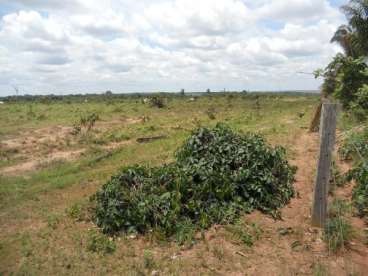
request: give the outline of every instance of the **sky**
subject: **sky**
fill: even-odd
[[[299,72],[310,73],[319,68],[325,67],[334,55],[341,50],[338,45],[329,43],[331,37],[338,26],[344,23],[345,19],[338,7],[347,1],[334,0],[122,0],[0,0],[0,96],[15,94],[15,86],[23,94],[59,94],[103,92],[109,90],[118,93],[126,92],[189,91],[205,91],[208,87],[212,91],[225,90],[265,90],[269,91],[290,90],[314,90],[319,88],[322,80],[315,80],[313,75]]]

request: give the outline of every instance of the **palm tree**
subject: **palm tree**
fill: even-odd
[[[352,0],[346,5],[342,6],[342,10],[346,16],[348,20],[349,24],[354,35],[352,37],[351,42],[352,48],[356,50],[358,55],[362,55],[364,56],[368,55],[368,0]]]
[[[355,53],[354,48],[352,42],[354,35],[353,31],[351,27],[346,25],[341,25],[334,34],[334,36],[332,37],[330,42],[332,43],[336,42],[340,44],[344,51],[346,56],[350,56],[355,57]]]

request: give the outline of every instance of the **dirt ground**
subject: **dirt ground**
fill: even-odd
[[[76,160],[87,149],[81,148],[78,144],[77,137],[72,134],[74,127],[60,126],[47,127],[39,129],[25,131],[18,136],[1,141],[0,146],[4,151],[13,153],[12,157],[19,160],[16,164],[0,167],[0,175],[5,175],[14,176],[30,172],[49,163],[60,161],[62,162]],[[96,127],[101,131],[105,131],[112,128],[122,124],[126,125],[139,123],[145,120],[144,116],[135,118],[121,118],[109,121],[98,121]],[[112,142],[103,146],[104,149],[109,150],[115,149],[121,146],[133,142],[131,141],[123,141],[121,142]],[[77,149],[70,150],[71,146]]]
[[[289,204],[282,209],[282,220],[275,221],[271,218],[258,212],[254,213],[246,217],[250,220],[258,223],[264,231],[265,235],[262,240],[256,243],[251,254],[247,255],[249,258],[249,267],[247,270],[248,275],[308,275],[313,273],[314,266],[318,264],[322,264],[328,267],[329,275],[367,275],[368,267],[368,249],[358,235],[355,240],[350,243],[349,247],[336,254],[327,251],[324,243],[321,238],[321,233],[320,229],[311,227],[311,206],[313,195],[314,172],[317,160],[318,150],[318,134],[312,134],[308,133],[300,136],[295,142],[294,147],[296,154],[295,159],[291,162],[298,167],[296,178],[295,187],[297,195]],[[347,187],[336,192],[338,196],[350,199],[351,195],[351,184]],[[359,218],[353,218],[355,228],[361,230],[364,228],[364,223]],[[280,235],[282,229],[288,229],[287,234]]]
[[[220,275],[319,275],[316,269],[320,266],[325,267],[329,275],[367,275],[368,267],[368,249],[363,240],[362,232],[365,226],[362,220],[353,216],[352,223],[357,233],[353,241],[345,248],[336,253],[328,252],[324,243],[320,229],[311,227],[311,205],[313,194],[314,173],[317,160],[318,146],[318,134],[305,133],[295,137],[293,145],[294,158],[290,162],[298,167],[296,177],[295,188],[297,195],[290,203],[281,210],[283,220],[275,220],[269,216],[256,211],[244,217],[245,221],[256,223],[262,231],[259,238],[252,247],[246,247],[238,242],[228,238],[228,234],[224,226],[215,226],[206,232],[204,241],[199,242],[189,249],[173,247],[168,248],[155,245],[150,247],[156,258],[160,259],[162,263],[151,275],[167,275],[175,271],[180,275],[197,275],[201,274]],[[87,196],[95,191],[95,187],[80,188],[80,186],[58,192],[52,195],[56,208],[60,209],[66,208],[65,202],[75,198]],[[134,247],[135,257],[131,258],[136,262],[141,258],[147,245],[147,240],[142,237],[128,241],[123,239],[116,242],[119,251],[127,251],[129,247]],[[25,227],[29,230],[39,231],[46,224],[33,219],[31,224],[7,226],[6,232],[16,231],[20,227]],[[351,195],[352,183],[346,187],[335,191],[338,197],[350,199]],[[89,226],[83,223],[75,222],[73,227],[79,231]],[[340,164],[345,171],[349,164]],[[114,260],[119,264],[122,260]],[[165,269],[166,264],[171,270]]]

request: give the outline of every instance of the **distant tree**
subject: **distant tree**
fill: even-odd
[[[185,94],[185,90],[183,89],[182,90],[181,88],[180,93],[182,96]]]
[[[206,93],[211,93],[210,89],[208,88],[206,91]]]
[[[105,95],[112,95],[113,94],[112,91],[108,90],[105,92]]]

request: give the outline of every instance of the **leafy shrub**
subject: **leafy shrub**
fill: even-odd
[[[113,233],[119,231],[144,233],[151,229],[158,229],[168,236],[175,234],[184,240],[187,235],[191,236],[194,228],[204,229],[216,223],[226,223],[233,222],[242,211],[251,211],[255,209],[277,215],[277,209],[287,203],[294,194],[292,184],[294,179],[295,167],[290,166],[285,158],[285,150],[280,147],[273,148],[266,143],[262,137],[250,133],[243,135],[236,134],[228,127],[218,124],[214,129],[198,128],[176,153],[176,162],[160,167],[149,168],[140,166],[136,166],[124,168],[120,173],[112,177],[96,194],[96,205],[95,220],[105,233]]]
[[[368,157],[368,126],[361,131],[351,133],[345,140],[343,144],[339,149],[339,154],[341,158],[345,160],[357,158],[359,159],[362,157]]]
[[[352,198],[353,204],[356,207],[358,215],[362,217],[368,217],[368,127],[366,127],[361,131],[353,133],[349,136],[345,140],[342,146],[339,150],[341,157],[345,159],[353,159],[356,163],[354,167],[345,176],[348,181],[355,180],[356,184],[353,190]]]
[[[354,115],[359,119],[364,119],[367,114],[368,103],[367,102],[368,94],[366,85],[368,81],[368,66],[365,60],[365,57],[355,58],[351,56],[346,56],[340,53],[338,53],[328,66],[323,70],[316,71],[316,77],[320,76],[324,76],[324,82],[322,86],[322,90],[325,96],[332,95],[341,102],[344,108],[352,110]]]
[[[355,101],[350,104],[350,108],[355,116],[358,120],[363,121],[368,115],[368,86],[366,83],[364,86],[359,89],[356,95],[356,101]]]
[[[95,113],[90,113],[92,114],[89,114],[81,116],[78,122],[74,123],[73,128],[73,129],[71,132],[72,135],[77,135],[82,132],[83,127],[88,133],[92,128],[93,128],[97,120],[98,122],[99,118],[99,115]]]
[[[87,130],[88,131],[92,129],[96,122],[97,121],[99,120],[99,115],[95,113],[91,113],[81,117],[80,120],[80,124],[81,126],[86,128]]]
[[[335,91],[334,92],[336,98],[340,100],[344,107],[348,108],[351,102],[356,102],[358,97],[358,92],[368,80],[368,75],[366,74],[367,66],[363,58],[355,59],[350,57],[346,57],[341,60],[338,76],[337,74],[337,81],[338,83]]]
[[[90,221],[91,217],[90,216],[92,210],[94,210],[94,206],[93,205],[94,201],[93,200],[91,201],[92,200],[84,202],[79,202],[72,205],[68,208],[65,211],[68,216],[74,220],[79,221]]]
[[[112,239],[102,234],[95,230],[91,230],[88,232],[87,241],[87,250],[93,252],[104,254],[108,254],[112,253],[116,250],[116,246]]]
[[[210,120],[212,120],[216,119],[216,111],[213,107],[209,107],[211,108],[208,108],[205,112]]]
[[[358,215],[362,217],[367,216],[368,216],[368,163],[363,162],[358,165],[348,172],[347,177],[348,175],[348,180],[355,180],[356,184],[353,190],[353,194],[352,197],[354,206],[357,208]]]

